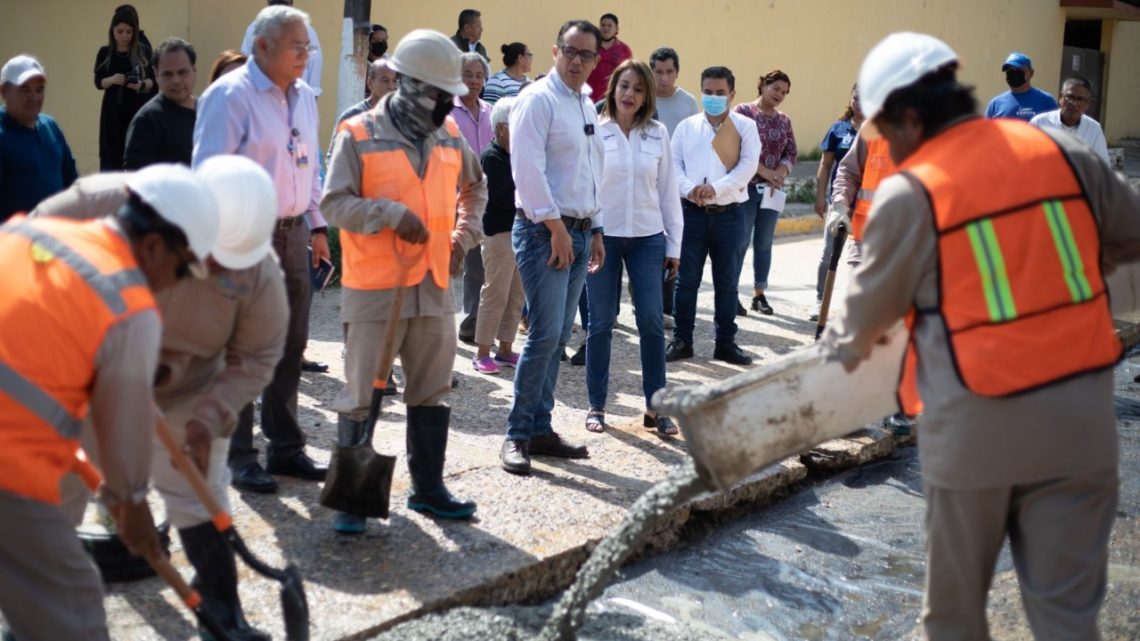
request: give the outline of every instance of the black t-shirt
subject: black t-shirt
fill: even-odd
[[[127,133],[124,155],[124,169],[134,170],[156,163],[179,163],[189,166],[191,162],[196,111],[176,104],[168,100],[160,93],[140,108],[132,120]]]

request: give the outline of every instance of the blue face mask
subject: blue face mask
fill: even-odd
[[[714,95],[702,94],[701,98],[703,110],[709,115],[715,117],[722,115],[727,111],[728,105],[728,97]]]

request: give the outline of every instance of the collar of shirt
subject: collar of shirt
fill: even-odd
[[[247,63],[250,79],[255,89],[261,92],[270,91],[275,88],[279,89],[260,68],[255,59],[251,56]],[[296,85],[298,81],[294,80],[288,87],[288,97],[292,98],[297,93]]]
[[[555,90],[565,95],[578,98],[582,100],[588,100],[592,93],[592,89],[588,83],[584,83],[580,91],[574,91],[567,85],[561,77],[556,68],[552,68],[547,77],[550,83]]]

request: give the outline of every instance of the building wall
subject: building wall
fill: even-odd
[[[392,50],[401,35],[416,27],[432,27],[450,35],[456,30],[455,18],[461,9],[476,5],[483,13],[484,43],[492,57],[492,69],[501,69],[500,44],[513,41],[527,42],[535,52],[534,73],[548,70],[552,63],[551,48],[559,25],[568,17],[596,18],[611,10],[621,19],[620,36],[642,60],[657,46],[672,45],[681,54],[681,86],[696,94],[700,69],[715,64],[728,65],[737,75],[737,102],[756,98],[755,77],[777,66],[791,75],[792,91],[782,107],[792,118],[801,150],[813,149],[845,105],[863,56],[870,47],[889,32],[906,29],[929,32],[946,40],[962,56],[962,80],[975,85],[981,105],[1006,88],[999,65],[1011,49],[1023,50],[1036,61],[1038,85],[1050,92],[1058,76],[1065,17],[1055,0],[755,0],[678,0],[666,3],[584,0],[572,5],[494,0],[441,0],[395,3],[373,0],[373,19],[389,28]],[[106,41],[111,12],[120,0],[4,0],[0,28],[0,59],[27,51],[44,62],[49,80],[46,110],[60,121],[85,173],[97,169],[99,103],[103,94],[94,87],[92,72],[96,50]],[[199,54],[199,94],[212,59],[224,48],[237,48],[248,22],[264,4],[263,0],[135,0],[144,30],[154,44],[172,34],[193,42]],[[1131,64],[1140,52],[1140,24],[1120,22],[1113,29],[1106,125],[1110,137],[1140,134],[1140,85],[1129,77]],[[296,6],[310,13],[323,47],[324,63],[320,108],[323,139],[328,139],[335,116],[337,74],[343,5],[339,0],[297,0]]]

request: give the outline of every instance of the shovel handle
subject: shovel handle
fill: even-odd
[[[180,599],[195,615],[198,621],[219,641],[232,641],[232,637],[227,634],[204,608],[202,598],[199,593],[189,586],[178,572],[165,557],[160,554],[146,556],[146,560],[163,581],[174,590]]]
[[[841,253],[847,236],[847,226],[840,225],[835,234],[822,298],[815,336],[816,341],[820,338],[826,326],[832,297],[833,289]]]
[[[384,341],[379,356],[376,378],[374,380],[369,410],[366,420],[366,428],[361,436],[361,440],[357,445],[370,443],[376,422],[379,418],[383,402],[383,397],[395,358],[395,345],[401,311],[406,289],[403,284],[411,266],[415,261],[400,260],[399,264],[398,281],[399,285],[389,312]]]
[[[216,501],[197,467],[181,449],[164,417],[159,413],[156,423],[156,431],[176,467],[186,478],[197,497],[207,509],[215,526],[221,533],[232,528],[232,520],[230,516]]]

